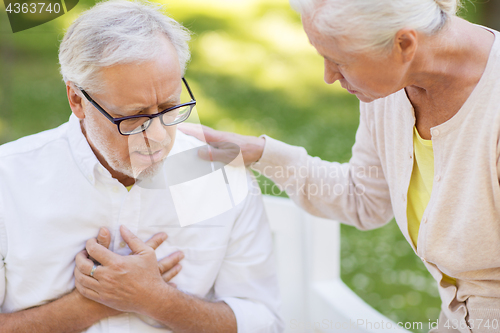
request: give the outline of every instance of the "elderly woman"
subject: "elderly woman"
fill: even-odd
[[[304,29],[311,43],[324,59],[324,80],[329,84],[339,81],[343,88],[360,98],[360,121],[351,161],[345,164],[328,162],[309,156],[304,148],[291,146],[268,137],[251,137],[205,129],[206,140],[210,142],[231,141],[241,146],[246,164],[271,179],[299,205],[314,215],[338,220],[364,230],[381,227],[395,216],[402,233],[438,283],[442,304],[439,327],[432,332],[497,332],[500,325],[500,165],[500,46],[499,33],[456,17],[458,0],[292,0],[292,6],[301,13]],[[223,154],[224,150],[213,150],[212,154]],[[194,133],[192,128],[184,127],[184,131]]]

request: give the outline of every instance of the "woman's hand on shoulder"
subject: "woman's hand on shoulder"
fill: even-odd
[[[178,125],[178,129],[185,133],[209,144],[209,148],[201,148],[198,153],[201,158],[208,160],[220,161],[226,163],[230,163],[238,154],[241,149],[243,157],[246,166],[258,161],[261,157],[265,146],[265,140],[263,137],[247,136],[229,132],[218,131],[206,126],[192,123],[183,123]]]

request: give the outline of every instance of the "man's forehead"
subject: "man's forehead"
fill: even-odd
[[[99,78],[104,88],[102,93],[98,95],[99,99],[105,102],[110,109],[120,108],[120,111],[124,111],[131,112],[150,108],[154,106],[164,105],[178,102],[182,89],[182,79],[180,66],[176,54],[171,52],[167,52],[160,56],[155,60],[123,64],[102,68],[99,74]]]
[[[138,91],[131,93],[126,93],[118,92],[118,95],[111,96],[111,94],[104,94],[102,98],[109,110],[115,112],[120,116],[132,115],[147,110],[159,108],[167,108],[176,104],[180,103],[180,97],[182,89],[181,80],[179,80],[177,89],[164,89],[159,91],[158,89],[152,89],[149,91]]]

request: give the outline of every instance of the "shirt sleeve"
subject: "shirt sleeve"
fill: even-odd
[[[366,105],[361,102],[361,115],[351,159],[348,163],[342,163],[324,161],[317,157],[309,156],[304,148],[289,145],[266,136],[266,142],[263,155],[259,161],[250,167],[273,181],[280,189],[285,191],[294,202],[311,214],[324,218],[337,220],[354,226],[362,230],[368,230],[383,226],[391,220],[393,215],[389,190],[380,159],[370,131],[370,126],[366,118]]]
[[[280,297],[274,259],[271,232],[265,212],[259,187],[253,175],[247,170],[250,189],[245,201],[241,203],[243,207],[233,227],[225,257],[214,285],[214,295],[216,300],[224,301],[234,312],[237,322],[237,333],[272,333],[283,332],[284,324],[280,314]]]

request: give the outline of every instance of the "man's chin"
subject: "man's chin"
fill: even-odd
[[[140,154],[136,152],[132,152],[130,155],[131,171],[132,169],[133,178],[139,179],[145,179],[150,178],[157,174],[168,154],[164,150],[160,150],[155,154],[149,156]]]
[[[152,178],[156,175],[157,175],[163,165],[164,161],[165,160],[160,161],[152,164],[145,168],[138,168],[132,167],[132,171],[133,177],[134,178],[138,180],[144,180]]]

